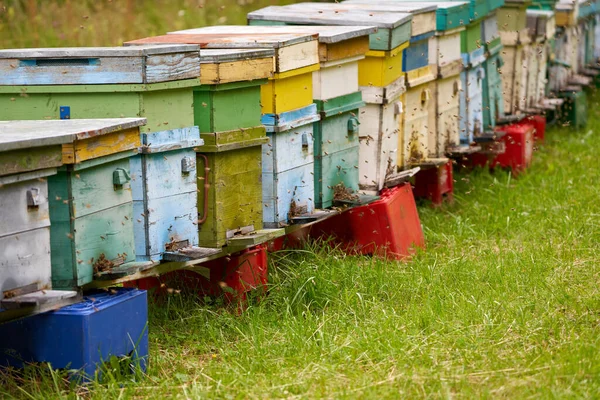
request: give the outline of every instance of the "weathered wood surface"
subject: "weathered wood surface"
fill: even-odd
[[[392,102],[400,95],[406,92],[405,76],[401,76],[400,78],[385,87],[371,86],[361,86],[360,88],[363,100],[367,103],[376,104],[388,104]]]
[[[277,34],[296,34],[313,35],[318,34],[318,39],[320,43],[331,44],[347,41],[351,39],[367,36],[377,31],[377,27],[363,26],[320,26],[316,25],[298,26],[291,25],[281,26],[264,26],[251,25],[247,26],[236,26],[235,29],[236,34],[268,35]],[[176,32],[181,33],[191,34],[199,32],[210,32],[212,31],[220,33],[223,28],[217,27],[208,27],[206,28],[185,30]]]
[[[521,110],[526,108],[525,100],[526,96],[527,76],[528,52],[529,46],[505,46],[502,53],[504,63],[501,69],[504,97],[504,110],[509,114],[516,114]]]
[[[36,283],[48,289],[51,285],[50,242],[48,192],[47,176],[55,172],[53,169],[31,173],[21,181],[8,183],[0,181],[0,208],[2,215],[0,226],[0,299],[4,298],[2,292],[8,291]]]
[[[313,100],[313,89],[312,76],[315,69],[311,68],[302,69],[302,73],[295,75],[271,80],[261,88],[261,105],[263,114],[279,114],[299,109],[312,104]],[[290,97],[290,93],[295,94]]]
[[[36,147],[66,144],[97,137],[141,126],[147,122],[145,118],[116,118],[114,119],[92,119],[64,120],[12,121],[0,121],[0,152],[4,151]]]
[[[62,165],[62,147],[58,145],[49,146],[0,152],[0,177],[7,176],[38,170],[49,168],[58,167]],[[0,178],[0,184],[3,180]]]
[[[260,79],[272,78],[274,73],[274,58],[262,58],[260,59],[255,59],[231,62],[224,62],[207,64],[203,64],[201,82],[208,85],[215,84],[221,84],[235,82],[250,81]]]
[[[173,32],[167,35],[152,37],[126,42],[125,45],[134,45],[150,43],[189,43],[198,44],[203,48],[221,49],[250,48],[271,48],[276,49],[276,72],[280,73],[300,68],[318,63],[318,34],[289,34],[285,33],[275,34],[265,34],[239,33],[240,26],[218,26],[194,29],[192,33]]]
[[[336,9],[314,10],[311,2],[302,4],[279,7],[268,7],[248,14],[248,19],[252,25],[257,24],[269,25],[280,24],[303,25],[340,25],[363,26],[374,26],[378,28],[377,32],[370,35],[370,49],[375,50],[389,51],[409,40],[411,33],[411,25],[412,15],[405,13],[389,13],[356,9]],[[308,4],[307,9],[301,9],[304,4]]]
[[[250,60],[255,60],[268,58],[272,58],[276,55],[274,49],[262,48],[256,48],[254,49],[202,49],[200,52],[200,64],[208,64],[230,62]],[[202,73],[204,73],[203,69]]]
[[[397,167],[404,168],[410,166],[417,166],[426,161],[429,155],[428,145],[429,137],[429,113],[435,113],[435,100],[433,97],[434,93],[430,90],[429,85],[425,84],[419,86],[407,89],[405,96],[404,128],[399,137],[398,148],[402,153],[402,156],[398,158],[400,162]],[[435,126],[430,129],[435,131]]]
[[[403,61],[404,51],[410,43],[407,42],[397,47],[392,51],[370,51],[366,54],[366,58],[359,62],[359,85],[363,87],[370,87],[375,86],[382,87],[386,87],[395,83],[405,75],[403,71]]]
[[[233,140],[240,144],[239,148],[233,150],[211,153],[204,153],[210,165],[206,166],[203,155],[198,155],[197,161],[198,175],[198,205],[199,219],[203,218],[204,202],[208,201],[208,209],[206,222],[198,225],[199,235],[199,242],[201,247],[219,248],[226,244],[229,231],[242,229],[251,226],[255,229],[261,229],[263,217],[262,212],[262,184],[261,178],[262,166],[262,144],[266,138],[265,131],[263,127],[251,131],[241,132],[237,135],[233,132],[225,137],[214,139],[229,143]],[[209,181],[205,182],[204,173],[206,167],[210,168]],[[204,186],[206,182],[209,186],[208,200],[204,197]],[[196,149],[201,152],[202,148]]]
[[[437,80],[435,93],[436,109],[435,115],[437,115],[436,121],[437,127],[436,129],[437,133],[434,140],[430,140],[429,145],[429,153],[431,157],[442,157],[447,153],[447,149],[460,146],[459,124],[460,104],[459,100],[462,87],[459,74],[446,78]]]
[[[111,48],[64,48],[0,50],[0,85],[44,85],[153,83],[193,78],[199,76],[200,70],[198,46],[186,45],[146,46],[136,48],[115,47]]]
[[[124,158],[111,158],[88,161],[81,164],[77,170],[70,167],[48,178],[51,225],[52,267],[53,288],[67,288],[79,286],[90,282],[93,278],[95,264],[104,256],[113,267],[135,259],[132,200],[130,185],[125,179],[120,185],[115,185],[115,172],[124,178],[129,170],[129,157],[125,154]]]
[[[327,100],[357,92],[359,89],[358,75],[359,67],[358,60],[352,60],[351,58],[349,62],[339,63],[335,63],[330,66],[326,66],[321,65],[321,69],[313,73],[313,98],[316,100]]]
[[[199,79],[188,80],[146,85],[92,85],[38,86],[0,86],[0,100],[5,107],[0,107],[0,119],[9,120],[49,120],[60,119],[60,109],[65,106],[70,106],[72,120],[93,118],[149,117],[147,123],[142,129],[143,133],[193,126],[193,87],[201,85]]]

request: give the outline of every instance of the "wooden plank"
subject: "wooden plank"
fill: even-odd
[[[146,46],[138,48],[81,48],[17,49],[0,51],[0,85],[42,85],[151,83],[193,78],[199,76],[200,71],[198,47],[189,45],[175,46]]]
[[[89,139],[108,134],[139,127],[146,123],[146,118],[114,118],[112,119],[84,119],[62,120],[14,121],[0,121],[0,152],[12,150],[53,145],[60,145],[81,140]]]
[[[4,176],[17,174],[25,172],[58,167],[62,165],[62,150],[60,145],[48,146],[36,148],[15,150],[11,151],[1,152],[0,163],[0,176]]]
[[[359,61],[359,85],[366,87],[374,86],[383,87],[387,86],[395,82],[405,74],[402,68],[403,62],[403,50],[408,47],[409,43],[405,42],[404,44],[389,52],[377,51],[371,51],[367,53],[364,60]]]
[[[320,70],[313,73],[313,98],[316,100],[326,100],[335,98],[353,93],[359,90],[358,74],[359,68],[358,60],[352,61],[325,67],[321,66]]]
[[[227,246],[233,247],[244,248],[254,246],[268,241],[273,240],[284,235],[286,231],[283,229],[262,229],[250,234],[242,235],[238,235],[228,239],[227,242]]]
[[[313,101],[312,71],[298,75],[280,79],[275,79],[271,80],[261,88],[261,105],[263,114],[279,114],[301,108],[310,105]],[[289,93],[294,93],[294,96],[290,96]]]
[[[141,142],[139,128],[137,128],[123,130],[87,139],[77,140],[73,143],[63,144],[63,155],[62,160],[64,164],[77,164],[89,160],[124,151],[137,149],[141,146]]]
[[[49,307],[57,307],[57,305],[64,306],[63,300],[71,299],[72,300],[71,304],[75,303],[78,299],[79,294],[75,291],[43,290],[25,294],[8,299],[3,299],[0,303],[0,307],[9,310],[28,308],[41,309],[43,306],[46,310]]]
[[[50,226],[48,203],[48,188],[47,181],[43,178],[31,179],[4,185],[0,189],[0,211],[2,215],[2,224],[0,224],[0,237],[12,236],[29,231]],[[43,246],[44,242],[39,244]],[[33,248],[31,253],[35,252]],[[32,202],[36,203],[35,207]]]
[[[256,59],[231,62],[225,62],[209,64],[203,64],[201,80],[202,84],[222,84],[231,82],[250,81],[260,79],[272,78],[274,73],[274,58],[263,58],[261,59]]]
[[[275,55],[275,51],[273,49],[263,48],[256,48],[254,49],[202,49],[200,52],[200,60],[201,64],[210,64],[231,62],[270,58],[272,59]]]

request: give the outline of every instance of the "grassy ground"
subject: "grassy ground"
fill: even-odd
[[[174,295],[164,305],[151,307],[150,331],[151,355],[148,376],[122,377],[112,369],[104,383],[70,388],[61,374],[33,367],[22,376],[0,376],[0,394],[24,398],[58,398],[76,394],[91,398],[281,398],[479,397],[534,398],[600,397],[600,271],[597,260],[600,255],[600,162],[600,114],[595,110],[588,127],[582,130],[551,129],[546,146],[537,152],[530,172],[516,180],[504,171],[478,171],[457,176],[456,204],[435,210],[425,206],[419,208],[429,248],[405,264],[350,256],[315,247],[272,255],[269,297],[240,315],[202,303],[199,299]]]
[[[298,2],[294,0],[96,0],[0,0],[0,48],[43,47],[88,46],[120,46],[124,41],[162,34],[171,31],[210,25],[239,24],[246,25],[246,13],[270,5],[282,5]]]

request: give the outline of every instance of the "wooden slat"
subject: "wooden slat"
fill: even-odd
[[[53,145],[60,145],[74,142],[80,140],[88,139],[112,133],[139,127],[146,123],[146,118],[119,118],[117,119],[89,119],[26,121],[0,121],[0,152],[12,150]]]

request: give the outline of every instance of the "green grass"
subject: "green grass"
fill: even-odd
[[[577,132],[566,128],[549,130],[546,146],[535,153],[534,164],[528,173],[514,180],[506,171],[479,171],[456,175],[456,204],[438,209],[419,207],[428,247],[410,262],[398,263],[363,257],[352,257],[314,245],[300,251],[278,253],[271,257],[270,296],[239,315],[188,296],[171,295],[166,303],[150,306],[150,366],[147,376],[123,377],[115,367],[105,382],[82,387],[69,386],[64,380],[64,374],[32,367],[22,377],[6,374],[0,378],[0,394],[22,398],[57,398],[78,395],[93,399],[116,398],[382,398],[415,397],[598,398],[600,394],[600,304],[598,259],[600,255],[600,162],[600,115],[596,110],[587,128]]]

